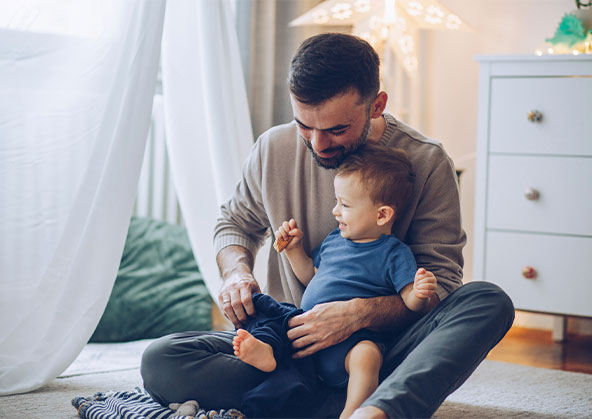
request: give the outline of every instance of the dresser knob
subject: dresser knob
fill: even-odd
[[[540,194],[536,189],[532,188],[528,188],[524,193],[525,198],[532,201],[537,200],[539,199],[540,195]]]
[[[527,266],[522,269],[522,274],[524,278],[531,279],[535,278],[537,275],[537,273],[535,269],[534,268],[530,266]]]
[[[533,110],[529,112],[527,117],[530,122],[539,122],[541,121],[543,117],[542,113],[536,110]]]

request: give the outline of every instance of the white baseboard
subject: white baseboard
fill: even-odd
[[[549,330],[553,330],[554,320],[556,316],[552,315],[533,313],[518,311],[517,310],[514,325],[515,326],[533,329]],[[572,333],[580,335],[592,335],[592,319],[570,317],[568,320],[568,333]]]

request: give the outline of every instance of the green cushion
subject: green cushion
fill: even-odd
[[[194,258],[185,227],[151,219],[132,217],[117,277],[106,309],[90,341],[95,342],[121,342],[158,337],[171,333],[190,330],[211,330],[212,326],[211,313],[212,301]]]

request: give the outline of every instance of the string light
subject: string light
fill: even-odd
[[[426,22],[427,22],[431,24],[438,24],[442,22],[443,20],[444,14],[441,9],[433,5],[428,7],[425,18]]]
[[[462,24],[462,20],[457,16],[453,14],[449,14],[446,19],[446,27],[449,29],[453,30],[457,30],[460,26]]]
[[[357,0],[354,4],[354,10],[355,10],[360,13],[365,13],[369,11],[370,11],[370,0]]]
[[[318,10],[313,13],[313,20],[315,24],[317,24],[321,25],[326,23],[329,22],[330,16],[329,18],[329,13],[325,10],[320,9],[322,10]]]
[[[424,8],[423,4],[422,4],[417,1],[410,1],[408,5],[407,10],[406,8],[408,14],[412,16],[418,16],[422,14],[424,9]]]
[[[568,54],[576,56],[583,54],[592,54],[592,6],[592,0],[586,3],[578,1],[578,9],[564,14],[558,25],[553,37],[548,38],[535,49],[535,55],[540,56],[547,54]]]
[[[341,2],[336,4],[331,8],[332,16],[334,19],[341,20],[345,20],[349,18],[353,15],[353,12],[349,3],[345,3]]]

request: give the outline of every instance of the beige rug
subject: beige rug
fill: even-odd
[[[465,384],[448,398],[434,416],[438,419],[465,418],[499,419],[504,418],[592,418],[592,375],[564,372],[485,360]],[[0,397],[0,419],[26,418],[31,419],[73,419],[78,416],[69,401],[74,397],[91,395],[99,391],[118,390],[130,390],[141,385],[139,370],[140,355],[149,341],[140,341],[124,344],[89,344],[75,362],[63,375],[42,389],[28,394]]]
[[[592,418],[592,375],[539,368],[485,360],[465,383],[454,393],[450,395],[434,416],[439,419],[450,418],[470,418],[491,419],[514,418]]]

